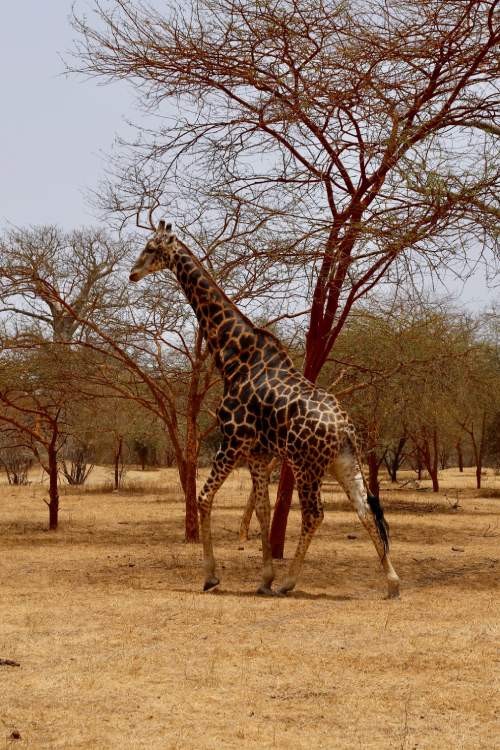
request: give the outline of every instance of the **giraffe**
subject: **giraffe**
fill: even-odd
[[[320,488],[326,469],[330,465],[371,537],[386,576],[389,599],[399,595],[399,579],[390,561],[388,528],[378,498],[370,496],[361,468],[359,447],[354,427],[334,396],[311,383],[294,365],[285,348],[273,334],[254,325],[227,297],[188,248],[172,231],[172,226],[162,220],[140,254],[130,272],[130,281],[136,282],[149,274],[168,268],[175,275],[197,317],[201,330],[222,377],[224,389],[217,416],[222,438],[208,477],[198,497],[204,564],[204,592],[219,584],[211,534],[211,511],[215,494],[241,458],[247,459],[252,480],[256,514],[260,525],[262,544],[262,581],[256,593],[266,595],[284,595],[295,587],[308,547],[323,518]],[[268,462],[273,455],[291,464],[296,481],[301,508],[302,524],[297,548],[285,579],[277,591],[273,590],[274,570],[269,538],[270,516]]]

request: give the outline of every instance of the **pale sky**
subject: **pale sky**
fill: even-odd
[[[3,4],[0,20],[0,60],[2,99],[2,116],[0,120],[0,227],[55,223],[66,229],[97,223],[86,203],[85,191],[96,187],[104,172],[104,153],[110,151],[115,135],[129,133],[125,119],[138,119],[132,91],[123,82],[102,86],[93,79],[88,80],[63,74],[64,66],[60,56],[70,51],[75,33],[69,23],[72,0],[19,0]],[[450,280],[450,285],[462,305],[477,309],[500,297],[498,292],[487,288],[483,269],[479,270],[465,286]],[[82,10],[88,3],[79,0],[77,7]]]
[[[0,31],[0,61],[2,96],[2,116],[0,122],[0,144],[1,184],[0,223],[3,227],[9,223],[19,226],[30,224],[55,223],[67,229],[95,222],[82,194],[86,189],[95,187],[103,172],[103,152],[109,151],[116,133],[127,133],[124,118],[134,116],[132,93],[125,84],[102,86],[95,81],[63,75],[64,65],[59,57],[71,49],[75,34],[69,23],[72,2],[68,0],[19,0],[2,4]]]

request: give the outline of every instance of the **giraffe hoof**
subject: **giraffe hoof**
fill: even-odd
[[[400,599],[400,594],[399,590],[390,590],[385,598],[387,600],[396,599]]]
[[[390,581],[388,586],[388,590],[387,599],[400,599],[399,579],[395,581]]]
[[[282,597],[286,597],[288,593],[289,589],[285,587],[280,587],[275,593],[276,596]]]
[[[280,596],[285,596],[291,591],[295,588],[296,581],[293,579],[288,578],[290,579],[285,579],[284,583],[278,588],[278,592]]]
[[[278,593],[272,590],[270,586],[267,586],[263,584],[257,589],[256,594],[260,596],[268,596],[273,597],[278,595]]]
[[[219,578],[214,577],[205,581],[203,588],[204,593],[205,592],[217,586],[220,582]]]

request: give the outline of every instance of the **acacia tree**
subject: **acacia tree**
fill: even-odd
[[[405,397],[404,406],[407,417],[407,435],[412,445],[417,467],[425,467],[431,477],[433,491],[439,491],[439,470],[446,462],[443,458],[450,452],[457,439],[457,424],[454,418],[454,409],[459,397],[462,373],[467,371],[477,355],[478,343],[474,334],[477,323],[466,315],[445,308],[440,310],[432,309],[423,310],[422,316],[407,331],[405,345],[426,361],[424,365],[416,368],[405,374],[403,383]]]
[[[467,266],[468,249],[478,241],[484,250],[497,248],[499,168],[494,139],[499,133],[500,105],[497,54],[500,32],[498,0],[420,0],[350,0],[346,2],[298,0],[251,2],[247,0],[193,0],[187,5],[156,6],[135,0],[113,0],[105,6],[95,2],[96,23],[83,16],[73,21],[80,37],[74,69],[87,74],[132,81],[149,112],[164,115],[138,138],[133,171],[157,162],[162,186],[175,183],[177,191],[199,189],[232,203],[248,202],[269,219],[280,240],[270,249],[276,254],[286,248],[288,261],[304,269],[308,314],[304,374],[315,381],[355,303],[384,279],[415,278],[425,266],[436,269],[457,261]],[[285,468],[272,528],[273,554],[281,557],[293,476]],[[165,106],[181,102],[175,117]],[[143,203],[144,195],[137,195],[134,207]]]
[[[29,371],[20,373],[19,380],[5,381],[0,400],[3,405],[2,421],[22,431],[29,441],[29,446],[49,475],[49,500],[50,529],[56,529],[58,516],[58,456],[65,442],[67,423],[62,423],[67,405],[74,395],[69,393],[70,380],[63,381],[60,370],[64,366],[67,375],[71,372],[73,361],[71,345],[85,335],[81,316],[90,316],[97,321],[103,320],[123,304],[124,285],[118,286],[114,273],[120,262],[131,251],[128,241],[115,242],[105,231],[87,228],[66,233],[54,225],[8,230],[0,240],[0,313],[2,317],[2,342],[7,357],[23,357]],[[66,305],[70,305],[79,315],[69,315]]]
[[[169,343],[165,344],[165,329],[131,322],[128,318],[120,327],[111,329],[95,326],[92,321],[85,321],[92,334],[81,344],[95,355],[88,359],[90,367],[80,370],[78,390],[87,397],[108,398],[113,403],[124,403],[123,413],[113,415],[110,420],[105,420],[105,426],[114,436],[115,485],[118,484],[119,467],[130,423],[123,424],[127,414],[132,414],[132,423],[138,412],[147,411],[162,423],[173,449],[186,504],[185,523],[185,540],[189,542],[199,541],[199,531],[196,498],[196,473],[197,459],[202,441],[212,428],[211,423],[203,430],[198,423],[209,391],[214,385],[212,362],[207,366],[208,353],[199,345],[200,339],[191,348],[188,336],[183,342],[185,361],[179,364],[179,358],[172,360]],[[97,368],[91,366],[97,356],[99,363]]]
[[[52,350],[20,352],[15,343],[3,340],[0,360],[2,367],[0,374],[0,428],[4,435],[17,435],[17,444],[29,450],[34,454],[49,478],[49,498],[46,502],[49,510],[49,530],[57,530],[59,507],[58,472],[58,457],[65,440],[63,415],[68,398],[67,388],[59,382],[54,372],[57,365]]]
[[[435,491],[439,488],[438,469],[456,442],[458,430],[456,413],[461,407],[463,387],[467,387],[478,355],[484,346],[478,339],[478,322],[445,302],[412,299],[405,302],[386,301],[352,316],[338,340],[335,350],[322,374],[322,382],[327,382],[331,368],[343,367],[344,375],[336,389],[338,395],[347,407],[364,434],[372,492],[378,488],[378,470],[385,460],[393,480],[405,455],[412,448],[418,463],[429,471]]]
[[[13,431],[9,429],[0,429],[0,465],[4,468],[9,485],[24,485],[28,483],[28,473],[34,462],[34,458],[32,454],[26,450],[22,436],[18,433],[11,434]]]
[[[21,336],[31,335],[55,342],[68,342],[74,339],[81,325],[55,298],[47,293],[46,283],[80,315],[94,318],[96,322],[108,315],[123,304],[124,285],[120,290],[114,272],[120,263],[130,252],[130,242],[125,239],[116,242],[106,232],[96,229],[86,229],[64,232],[56,226],[50,225],[8,230],[0,240],[0,311],[10,323],[6,329]]]
[[[484,340],[478,342],[475,355],[466,368],[458,375],[456,387],[457,397],[454,401],[453,410],[454,417],[462,432],[470,440],[476,469],[476,488],[481,489],[483,463],[485,456],[488,434],[494,421],[500,405],[500,374],[498,349]]]
[[[405,330],[409,324],[404,304],[397,305],[393,302],[374,304],[351,317],[339,337],[334,351],[328,360],[321,376],[321,382],[326,385],[341,367],[341,377],[335,385],[336,395],[346,407],[362,435],[368,467],[369,490],[378,497],[380,467],[393,456],[398,447],[406,429],[406,418],[402,380],[406,369],[421,365],[417,353],[404,345]]]
[[[111,361],[106,359],[101,355],[96,355],[80,349],[78,373],[77,379],[73,378],[72,386],[75,392],[86,396],[78,402],[78,408],[70,410],[70,423],[73,428],[69,454],[71,459],[73,446],[80,450],[87,448],[83,458],[90,456],[94,460],[99,457],[99,461],[111,462],[113,469],[113,483],[115,491],[119,489],[124,476],[125,463],[134,463],[130,459],[133,453],[137,453],[136,447],[138,443],[147,449],[147,455],[142,457],[144,464],[150,453],[156,453],[165,442],[164,424],[153,415],[150,410],[143,409],[133,397],[125,398],[109,385],[109,378],[95,377],[95,372],[102,371],[104,366],[108,376],[113,369]],[[116,367],[113,372],[115,380],[121,378],[120,368]],[[69,452],[65,448],[64,457]]]

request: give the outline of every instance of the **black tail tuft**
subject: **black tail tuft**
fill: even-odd
[[[389,526],[384,516],[383,510],[378,497],[374,496],[369,493],[367,499],[372,512],[384,546],[385,553],[389,552]]]

